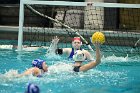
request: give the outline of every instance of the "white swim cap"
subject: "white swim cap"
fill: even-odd
[[[83,51],[79,50],[77,50],[73,56],[73,60],[76,61],[84,61],[85,59],[85,53],[84,55]]]

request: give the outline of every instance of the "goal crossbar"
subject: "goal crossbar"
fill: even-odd
[[[112,7],[117,8],[140,8],[140,4],[131,4],[117,3],[109,3],[95,2],[75,2],[61,1],[44,1],[30,0],[23,0],[23,2],[22,0],[23,4],[37,4],[46,5],[50,5],[65,6],[86,6],[91,5],[97,7],[111,7],[114,8]]]

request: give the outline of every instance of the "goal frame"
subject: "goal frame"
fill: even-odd
[[[64,6],[81,6],[85,7],[89,5],[91,6],[98,7],[105,7],[120,8],[140,8],[140,4],[132,4],[116,3],[111,3],[95,2],[76,2],[60,1],[44,1],[38,0],[40,1],[34,0],[20,0],[20,4],[19,17],[19,24],[18,39],[18,51],[22,51],[23,36],[23,32],[24,16],[24,8],[26,4],[30,4],[30,5],[34,4],[47,5],[54,5],[61,6],[59,5]]]

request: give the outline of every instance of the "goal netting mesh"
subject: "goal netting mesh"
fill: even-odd
[[[44,46],[49,46],[51,42],[50,42],[54,36],[58,36],[60,39],[58,46],[59,47],[71,47],[71,39],[78,34],[75,33],[76,30],[81,35],[88,41],[94,50],[94,47],[90,40],[90,38],[94,32],[99,31],[103,32],[105,34],[106,38],[106,42],[101,46],[101,50],[103,51],[107,51],[119,53],[125,53],[140,54],[140,10],[139,5],[135,5],[127,4],[126,7],[120,4],[115,4],[111,6],[107,5],[104,3],[89,2],[89,3],[85,2],[81,2],[75,3],[72,6],[72,2],[66,2],[69,4],[65,5],[58,5],[58,2],[52,1],[53,3],[52,5],[47,3],[43,5],[41,4],[27,4],[25,5],[24,16],[24,40],[23,44],[33,45]],[[83,42],[83,48],[88,49],[87,45]],[[68,26],[69,27],[67,27],[61,24],[64,24]],[[60,22],[53,21],[55,20],[51,20],[54,19],[58,21]],[[72,31],[71,28],[75,30],[75,31]],[[52,19],[50,19],[47,17],[51,17]]]

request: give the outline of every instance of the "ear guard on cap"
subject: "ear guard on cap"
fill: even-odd
[[[84,55],[83,51],[79,50],[77,50],[73,56],[73,60],[76,61],[84,61],[85,59],[85,53]]]

